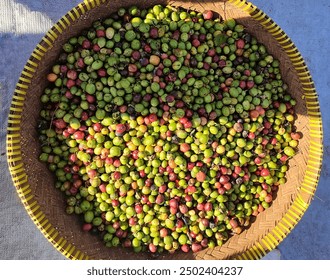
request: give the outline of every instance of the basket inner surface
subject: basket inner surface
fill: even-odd
[[[226,1],[140,1],[137,5],[137,1],[124,1],[112,0],[92,9],[76,20],[58,36],[53,45],[38,63],[37,69],[28,88],[22,115],[21,128],[21,136],[22,158],[28,178],[28,182],[35,199],[51,225],[58,231],[59,235],[89,257],[95,259],[145,259],[154,258],[148,253],[133,254],[131,250],[125,250],[121,248],[106,248],[98,236],[82,232],[80,222],[76,215],[65,215],[65,201],[62,193],[54,187],[54,178],[45,164],[38,161],[40,150],[37,131],[39,112],[41,107],[40,96],[47,85],[46,76],[57,59],[63,45],[69,38],[78,34],[84,29],[88,28],[96,19],[105,18],[121,7],[128,7],[135,4],[142,8],[151,6],[155,4],[169,4],[199,11],[210,9],[218,13],[224,18],[234,18],[246,27],[247,31],[254,36],[267,47],[269,53],[280,60],[283,80],[288,84],[290,92],[297,102],[296,110],[297,116],[296,125],[298,130],[304,135],[299,144],[299,153],[290,160],[290,168],[287,174],[288,181],[285,185],[281,186],[271,207],[259,215],[253,224],[239,235],[235,235],[221,247],[213,249],[206,249],[196,254],[187,253],[164,254],[156,257],[167,259],[229,259],[237,257],[268,233],[284,215],[299,192],[299,187],[305,174],[311,138],[309,134],[309,125],[306,105],[303,99],[303,89],[298,74],[288,56],[278,42],[258,21],[254,19],[245,11]]]

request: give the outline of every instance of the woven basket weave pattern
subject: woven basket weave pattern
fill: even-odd
[[[67,257],[71,259],[145,259],[150,257],[148,253],[134,254],[121,248],[106,248],[101,240],[97,237],[81,231],[80,223],[75,215],[64,215],[65,204],[62,193],[54,188],[54,178],[45,165],[37,160],[40,152],[37,129],[40,106],[40,96],[47,85],[46,76],[59,55],[63,44],[70,38],[90,26],[94,20],[106,17],[123,6],[128,7],[136,3],[136,1],[100,0],[86,0],[70,11],[49,31],[37,46],[27,63],[18,82],[14,95],[8,122],[7,150],[9,166],[16,189],[27,211],[37,226],[54,246]],[[234,236],[221,247],[204,250],[196,254],[188,253],[163,254],[159,258],[169,259],[259,259],[279,244],[297,223],[310,204],[318,182],[322,157],[322,124],[318,101],[313,82],[306,66],[298,50],[284,32],[269,18],[250,3],[241,0],[215,1],[145,1],[139,1],[139,6],[143,8],[158,4],[168,4],[198,11],[209,9],[217,12],[224,18],[234,18],[246,27],[248,32],[254,36],[267,47],[268,51],[280,60],[282,77],[289,87],[289,91],[297,101],[296,111],[297,115],[296,127],[304,135],[299,144],[299,153],[290,160],[290,168],[287,174],[288,182],[280,188],[271,207],[259,215],[253,224],[239,235]]]

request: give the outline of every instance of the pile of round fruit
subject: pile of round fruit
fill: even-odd
[[[233,19],[222,20],[220,16],[209,10],[202,13],[157,5],[148,9],[132,8],[119,10],[106,19],[95,21],[92,26],[63,45],[63,50],[48,76],[49,85],[41,96],[42,107],[39,129],[42,152],[40,158],[56,176],[56,187],[65,193],[67,201],[66,213],[76,213],[82,220],[82,229],[99,235],[108,247],[116,246],[131,247],[134,251],[173,252],[177,250],[198,252],[204,248],[220,246],[234,234],[239,234],[252,222],[253,218],[270,206],[279,186],[284,183],[289,159],[295,154],[300,134],[294,128],[294,101],[282,80],[278,62],[261,44]]]

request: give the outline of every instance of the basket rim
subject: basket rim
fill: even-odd
[[[292,203],[287,211],[277,225],[252,246],[235,258],[241,260],[249,260],[260,259],[277,246],[293,229],[301,219],[308,208],[315,193],[320,176],[323,153],[323,136],[322,119],[316,90],[311,76],[303,57],[287,34],[267,15],[253,4],[245,0],[224,0],[243,10],[262,25],[279,44],[285,52],[297,71],[299,79],[303,89],[303,96],[306,100],[307,114],[309,118],[310,133],[313,138],[310,142],[306,171],[297,196]],[[20,126],[23,105],[29,84],[37,68],[38,63],[51,48],[56,38],[76,20],[90,10],[108,1],[109,0],[84,0],[65,14],[46,34],[33,51],[22,72],[14,92],[8,118],[7,137],[6,142],[8,167],[12,178],[13,183],[24,207],[32,220],[42,233],[60,253],[69,259],[90,259],[90,257],[68,242],[48,220],[44,213],[39,209],[39,205],[35,199],[27,182],[28,178],[22,160],[20,141]]]

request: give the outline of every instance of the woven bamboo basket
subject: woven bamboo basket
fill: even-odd
[[[62,17],[48,32],[36,47],[26,64],[17,84],[14,94],[8,120],[7,151],[8,161],[13,181],[23,205],[38,228],[57,250],[70,259],[148,259],[152,257],[147,253],[133,253],[122,248],[107,249],[98,237],[81,231],[81,226],[75,215],[66,215],[64,210],[65,204],[62,193],[54,188],[54,179],[47,166],[38,160],[40,149],[38,140],[37,127],[40,105],[39,98],[47,84],[46,76],[59,55],[62,45],[71,37],[78,34],[95,20],[106,17],[120,8],[135,4],[143,8],[158,4],[169,4],[199,11],[210,9],[218,13],[224,18],[234,18],[246,27],[248,31],[267,47],[269,52],[281,61],[281,70],[283,78],[289,87],[289,91],[297,101],[296,111],[297,115],[296,127],[304,135],[299,144],[299,152],[291,159],[286,184],[281,186],[271,207],[259,215],[254,223],[240,234],[232,237],[223,246],[204,250],[195,254],[187,253],[164,254],[157,257],[161,259],[260,259],[279,244],[290,232],[299,221],[311,202],[317,186],[322,162],[322,123],[318,99],[311,76],[301,55],[290,39],[274,21],[252,4],[243,0],[172,1],[162,0],[125,1],[115,0],[85,0]]]

